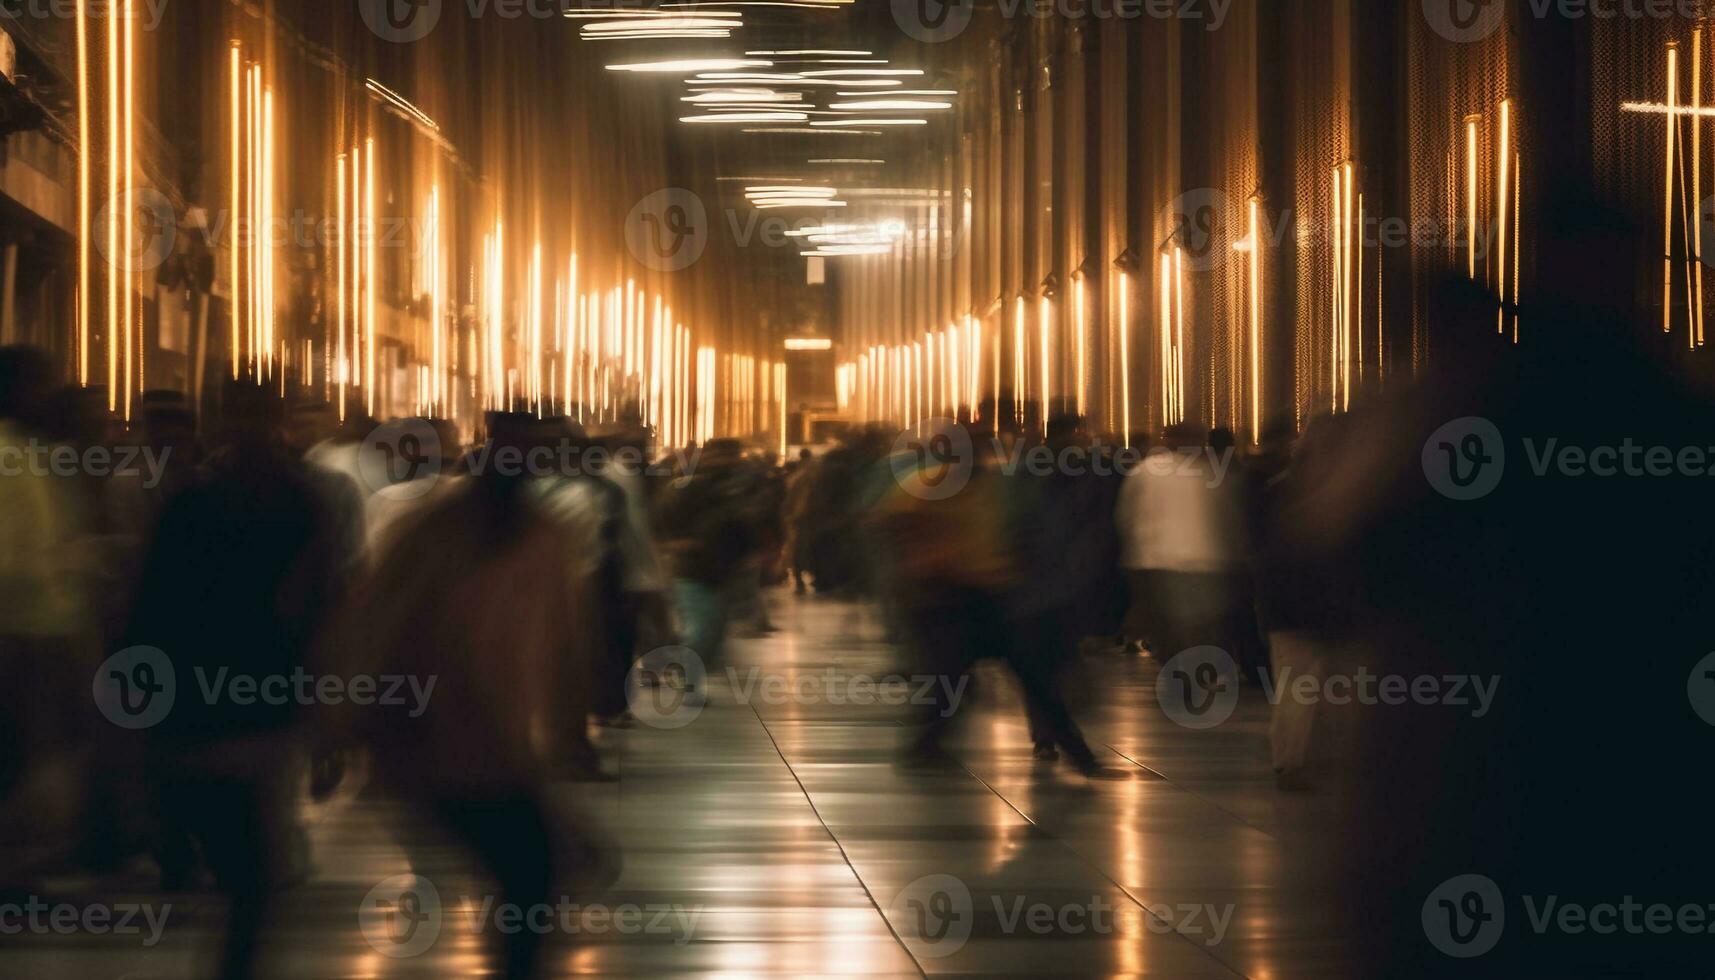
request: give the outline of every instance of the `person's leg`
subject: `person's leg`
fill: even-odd
[[[225,778],[185,779],[174,787],[175,815],[202,844],[204,856],[219,888],[230,897],[230,906],[220,975],[227,980],[239,980],[257,975],[261,936],[273,901],[273,891],[282,884],[284,862],[292,830],[287,809],[290,795],[280,778],[264,777],[254,781]]]
[[[680,579],[674,582],[674,601],[682,632],[682,643],[700,656],[707,665],[719,648],[715,627],[718,611],[714,587],[694,580]]]
[[[1072,633],[1061,616],[1044,612],[1017,624],[1013,632],[1015,643],[1009,662],[1018,677],[1028,711],[1032,718],[1032,738],[1039,746],[1044,743],[1059,747],[1081,771],[1089,772],[1099,768],[1095,757],[1066,705],[1059,682],[1060,671],[1073,653]]]
[[[1283,788],[1295,788],[1304,781],[1316,714],[1314,705],[1299,703],[1289,696],[1282,695],[1272,707],[1270,728],[1273,768]],[[1273,688],[1285,692],[1300,677],[1307,676],[1319,680],[1322,670],[1320,652],[1313,633],[1294,631],[1280,631],[1269,634],[1269,644],[1272,664],[1271,681]]]
[[[958,713],[960,697],[967,692],[970,666],[973,662],[971,617],[980,614],[963,603],[950,601],[931,605],[898,608],[908,635],[906,647],[912,654],[911,668],[926,684],[930,702],[922,706],[920,732],[907,751],[908,758],[928,758],[938,755]]]
[[[441,824],[472,852],[498,886],[497,905],[526,910],[549,903],[555,865],[553,839],[545,809],[535,794],[525,791],[515,796],[495,798],[456,798],[437,801],[435,808]],[[538,976],[543,935],[525,927],[510,935],[499,934],[504,965],[502,976],[514,980]]]

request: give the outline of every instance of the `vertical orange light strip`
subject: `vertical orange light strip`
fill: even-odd
[[[364,225],[365,279],[367,286],[365,297],[366,341],[366,403],[370,414],[375,415],[377,401],[378,283],[377,241],[376,148],[374,138],[365,140],[364,204],[365,218]]]
[[[141,352],[140,327],[130,301],[132,290],[138,285],[133,279],[129,258],[136,241],[135,215],[136,141],[135,17],[134,0],[124,0],[121,9],[123,28],[124,115],[123,166],[124,251],[116,254],[125,277],[123,325],[126,364],[125,368],[123,417],[128,424],[131,420],[134,383],[142,380],[134,377],[133,351]]]
[[[276,340],[275,265],[273,225],[275,201],[274,194],[275,119],[273,93],[270,87],[264,89],[263,98],[262,220],[259,232],[262,236],[260,246],[263,262],[265,355],[271,372],[273,368]]]
[[[348,302],[348,256],[347,239],[349,228],[347,193],[347,156],[341,152],[336,159],[337,208],[336,250],[338,271],[336,276],[337,290],[335,318],[336,340],[336,357],[335,366],[338,395],[338,409],[340,420],[344,422],[348,376],[346,343]],[[236,319],[234,325],[234,343],[237,341]],[[234,272],[236,277],[237,262],[235,249]]]
[[[75,3],[78,85],[79,171],[79,223],[77,231],[79,263],[78,308],[78,376],[80,386],[89,386],[91,333],[91,251],[89,239],[91,232],[91,160],[93,152],[90,119],[90,59],[87,11],[82,0]]]
[[[1174,383],[1172,365],[1173,281],[1173,262],[1171,253],[1163,251],[1160,256],[1159,284],[1160,298],[1160,327],[1158,349],[1164,425],[1173,424]]]
[[[1249,324],[1250,330],[1251,391],[1252,411],[1251,422],[1253,446],[1260,443],[1262,392],[1261,358],[1262,276],[1260,212],[1260,200],[1253,196],[1248,204],[1249,274],[1250,310]]]
[[[1185,297],[1184,252],[1182,247],[1176,247],[1174,253],[1174,345],[1175,385],[1176,397],[1175,410],[1178,421],[1183,421],[1186,416],[1185,357]]]
[[[367,304],[364,298],[369,287],[365,274],[364,249],[366,234],[364,226],[363,183],[364,152],[361,145],[353,145],[350,156],[350,212],[351,216],[350,235],[351,289],[350,338],[347,371],[349,386],[358,389],[364,389],[363,355]]]
[[[658,297],[656,313],[652,326],[649,362],[650,366],[650,385],[651,419],[658,429],[664,416],[662,399],[663,395],[663,368],[662,353],[666,327],[664,313]]]
[[[574,252],[566,265],[566,337],[564,341],[564,354],[566,377],[566,417],[571,417],[573,406],[581,402],[581,390],[573,397],[573,386],[583,380],[583,372],[578,365],[578,357],[583,341],[583,321],[578,300],[578,252]]]
[[[1499,108],[1499,135],[1495,153],[1497,161],[1496,209],[1498,256],[1496,282],[1498,286],[1497,292],[1504,302],[1508,275],[1507,249],[1509,244],[1508,223],[1511,214],[1509,200],[1512,188],[1510,169],[1511,129],[1511,100],[1500,101]],[[1497,334],[1504,333],[1505,325],[1505,305],[1497,309]]]
[[[529,358],[528,363],[530,375],[525,386],[529,399],[539,416],[543,410],[543,311],[542,296],[544,288],[541,244],[538,240],[533,246],[530,265],[528,271],[527,302]]]
[[[1015,421],[1022,423],[1024,416],[1027,371],[1025,363],[1026,353],[1025,328],[1025,299],[1021,296],[1016,299],[1015,309],[1014,354]]]
[[[785,362],[775,362],[774,367],[774,391],[779,414],[779,457],[784,463],[789,447],[789,416],[787,396],[787,366]]]
[[[1121,434],[1126,448],[1131,448],[1131,430],[1130,353],[1129,349],[1130,281],[1129,274],[1122,271],[1119,277],[1118,320],[1118,330],[1120,357]]]
[[[112,219],[111,206],[119,197],[119,147],[122,139],[120,109],[120,34],[110,14],[107,33],[108,123],[108,185],[109,219],[107,223],[108,266],[107,285],[107,323],[106,340],[108,369],[108,396],[110,412],[117,410],[120,306],[120,280],[118,269],[120,223]]]
[[[1667,110],[1665,118],[1664,236],[1664,271],[1662,317],[1663,333],[1671,333],[1671,303],[1673,254],[1673,209],[1676,131],[1678,122],[1678,44],[1670,43],[1667,49]]]
[[[1086,283],[1081,275],[1075,282],[1075,317],[1076,411],[1079,416],[1085,416],[1087,412],[1087,303]]]
[[[1692,83],[1691,98],[1694,111],[1691,117],[1692,188],[1689,199],[1694,207],[1701,208],[1702,116],[1703,101],[1702,74],[1703,29],[1699,27],[1692,31]],[[1693,256],[1689,266],[1694,283],[1692,308],[1692,325],[1688,333],[1688,348],[1693,349],[1702,344],[1704,314],[1703,291],[1704,274],[1702,222],[1700,214],[1692,214],[1690,222],[1693,239],[1692,246]]]
[[[1044,436],[1047,435],[1049,417],[1051,413],[1052,387],[1052,300],[1048,295],[1044,295],[1039,298],[1039,354],[1040,360],[1039,371],[1041,387],[1040,391],[1042,424]]]
[[[244,82],[240,43],[234,39],[229,52],[230,90],[230,139],[229,156],[230,178],[229,213],[226,221],[229,236],[231,343],[230,357],[233,379],[237,379],[241,374],[243,306],[241,299],[241,237],[239,225],[241,218],[241,196],[243,188],[243,96]]]
[[[1467,119],[1466,144],[1466,201],[1468,278],[1475,281],[1477,277],[1476,266],[1477,254],[1478,178],[1478,130],[1476,117],[1471,117]]]
[[[254,64],[246,70],[246,209],[245,224],[247,237],[246,318],[247,369],[253,375],[257,374],[258,325],[260,320],[259,282],[259,253],[260,230],[257,226],[259,182],[257,168],[260,155],[258,121],[260,117],[259,70]]]
[[[1340,405],[1342,355],[1341,346],[1344,329],[1344,256],[1345,234],[1343,208],[1344,192],[1342,171],[1336,166],[1333,176],[1333,226],[1335,230],[1332,243],[1333,261],[1330,350],[1331,356],[1331,383],[1332,387],[1331,410],[1338,412]]]

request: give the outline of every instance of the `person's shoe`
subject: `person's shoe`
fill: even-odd
[[[1050,762],[1058,760],[1060,756],[1059,749],[1051,742],[1037,742],[1033,749],[1032,756],[1033,760]]]

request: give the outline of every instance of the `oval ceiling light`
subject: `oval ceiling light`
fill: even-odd
[[[929,96],[952,97],[959,95],[957,90],[929,89],[893,89],[887,94],[891,96],[895,95],[902,96]],[[858,91],[842,91],[834,94],[839,96],[856,97],[868,97],[874,95],[873,93]]]
[[[698,71],[694,79],[688,79],[686,84],[694,84],[698,82],[763,81],[776,81],[803,82],[802,76],[794,73],[768,73],[721,71]],[[762,62],[764,66],[772,63]]]
[[[733,111],[692,116],[680,117],[679,122],[696,124],[707,123],[729,123],[744,122],[749,123],[770,121],[801,122],[808,118],[802,113],[783,111]]]
[[[707,92],[681,97],[681,101],[697,104],[776,103],[794,103],[802,100],[801,94],[756,90],[729,90]]]
[[[668,73],[689,74],[714,71],[730,71],[745,68],[765,68],[771,66],[771,62],[731,58],[708,58],[614,64],[605,66],[606,70],[645,73]]]
[[[778,56],[836,56],[867,57],[874,53],[869,51],[824,49],[798,49],[794,50],[768,51],[746,51],[747,56],[761,57]]]
[[[667,11],[641,9],[631,10],[601,9],[573,9],[564,12],[564,16],[570,19],[587,20],[658,20],[691,17],[718,18],[742,21],[741,11],[709,10],[692,14]]]
[[[849,110],[936,110],[952,108],[952,103],[947,102],[905,99],[874,99],[861,101],[839,102],[830,104],[830,109]]]
[[[844,119],[824,121],[811,121],[809,125],[813,127],[866,126],[905,126],[926,125],[928,120],[917,118],[882,118],[854,119],[844,118]]]
[[[729,31],[736,26],[733,22],[721,19],[696,16],[686,16],[631,20],[606,20],[587,23],[581,29],[585,35],[613,32],[645,32],[690,29],[717,29]]]
[[[800,73],[808,77],[899,77],[922,76],[925,72],[920,69],[826,69],[804,72]]]

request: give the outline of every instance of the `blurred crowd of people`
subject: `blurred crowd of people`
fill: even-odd
[[[1568,704],[1631,643],[1700,639],[1710,567],[1707,508],[1694,486],[1514,481],[1474,508],[1437,496],[1421,467],[1423,435],[1448,419],[1481,414],[1505,428],[1619,440],[1647,406],[1664,444],[1695,439],[1707,406],[1592,330],[1580,350],[1550,345],[1529,365],[1493,355],[1343,414],[1276,423],[1244,439],[1184,423],[1124,441],[1069,413],[1027,427],[980,417],[902,435],[882,426],[851,427],[834,445],[784,461],[727,438],[671,454],[636,424],[598,432],[526,411],[489,413],[473,446],[443,419],[388,423],[235,381],[207,419],[168,395],[147,398],[130,428],[110,423],[101,391],[55,388],[51,362],[37,350],[0,349],[0,452],[41,445],[147,452],[153,468],[62,476],[25,467],[0,479],[0,737],[12,750],[0,760],[0,882],[58,860],[109,870],[146,854],[169,889],[212,883],[233,900],[223,973],[249,975],[273,894],[311,866],[296,807],[364,773],[468,846],[511,904],[532,905],[568,873],[599,883],[614,867],[593,835],[559,824],[542,791],[548,780],[609,781],[591,726],[632,726],[627,697],[643,652],[680,643],[718,670],[729,632],[773,630],[770,606],[789,588],[877,607],[887,635],[944,698],[985,659],[1017,678],[1037,760],[1064,759],[1089,778],[1122,778],[1084,738],[1066,682],[1082,651],[1165,659],[1202,647],[1220,652],[1216,686],[1375,667],[1405,674],[1491,671],[1527,688],[1482,725],[1422,710],[1368,715],[1331,747],[1313,707],[1273,705],[1270,760],[1281,789],[1314,787],[1337,765],[1354,820],[1350,908],[1363,912],[1377,965],[1388,964],[1412,910],[1392,899],[1466,864],[1537,874],[1600,821],[1636,826],[1605,805],[1569,822],[1553,809],[1586,764],[1654,806],[1681,801],[1669,774],[1634,755],[1642,742],[1686,737],[1678,718],[1655,703],[1625,707],[1618,738],[1566,728]],[[204,675],[430,678],[437,696],[390,706],[250,702],[193,696]],[[104,722],[85,692],[110,680],[145,690],[158,674],[97,671],[107,657],[135,650],[167,650],[180,692],[172,711],[140,731]],[[964,704],[926,704],[903,764],[940,765]],[[1649,396],[1606,415],[1580,401],[1598,362],[1604,385],[1623,375]],[[528,930],[496,937],[508,976],[533,975],[543,937]],[[1658,546],[1649,566],[1627,565],[1635,543],[1595,519],[1626,521]],[[1587,891],[1614,883],[1621,864],[1604,860],[1590,874]],[[1634,680],[1675,681],[1676,662],[1632,672]],[[539,451],[575,467],[520,466]],[[1402,853],[1399,833],[1433,841]]]

